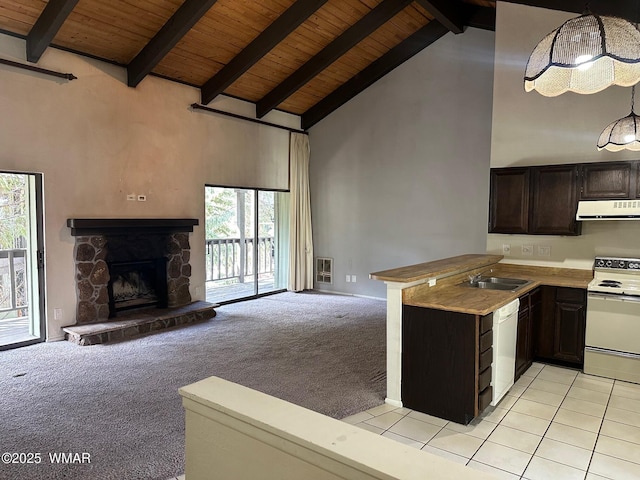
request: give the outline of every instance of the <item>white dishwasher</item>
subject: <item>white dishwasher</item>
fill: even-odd
[[[517,334],[518,313],[519,307],[519,298],[497,310],[493,313],[493,342],[492,389],[492,400],[491,405],[495,406],[514,384]]]

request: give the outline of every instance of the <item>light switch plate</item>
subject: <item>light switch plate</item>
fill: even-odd
[[[532,256],[533,255],[533,251],[534,249],[532,245],[522,245],[522,255],[528,256]]]
[[[510,255],[511,253],[511,245],[507,244],[503,244],[502,249],[503,256],[504,255]]]

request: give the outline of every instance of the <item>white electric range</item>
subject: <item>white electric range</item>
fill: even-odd
[[[640,383],[640,258],[596,257],[594,264],[594,279],[588,284],[584,369],[584,373]]]

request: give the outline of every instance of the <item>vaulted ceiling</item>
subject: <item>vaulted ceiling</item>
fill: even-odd
[[[47,48],[51,46],[112,62],[127,67],[129,87],[136,87],[150,74],[195,86],[201,90],[201,104],[208,104],[221,93],[255,103],[258,118],[275,108],[302,116],[303,129],[310,127],[381,77],[450,31],[459,35],[469,26],[494,30],[495,20],[495,0],[100,0],[0,0],[0,31],[26,39],[26,60],[36,64]],[[584,1],[562,0],[515,1],[521,3],[578,12],[584,8]],[[629,0],[592,0],[591,5],[606,1],[608,10],[629,8]]]

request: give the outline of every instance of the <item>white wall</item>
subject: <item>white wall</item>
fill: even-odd
[[[458,254],[485,252],[486,242],[494,40],[494,33],[469,28],[463,35],[448,34],[390,73],[316,125],[310,131],[311,153],[310,167],[314,244],[315,256],[334,257],[334,284],[326,289],[340,292],[385,297],[384,283],[368,279],[368,274],[375,271],[433,260]],[[345,283],[346,274],[357,276],[357,283]]]
[[[597,152],[596,141],[606,125],[630,112],[631,88],[611,87],[594,95],[583,95],[568,93],[552,98],[545,97],[535,92],[525,93],[523,83],[524,72],[529,55],[539,41],[547,34],[575,15],[568,13],[498,1],[495,40],[495,62],[491,151],[491,167],[593,162],[638,159],[638,152]],[[502,254],[502,244],[512,245],[509,260],[528,263],[537,262],[547,265],[591,269],[594,255],[640,256],[640,245],[637,240],[640,230],[640,222],[607,221],[603,222],[583,222],[582,235],[577,237],[533,236],[488,234],[487,252]],[[521,245],[551,245],[551,257],[526,257],[521,254]]]
[[[76,300],[74,286],[73,238],[66,226],[66,218],[100,217],[105,218],[199,218],[200,224],[191,236],[193,274],[190,287],[194,298],[204,298],[204,184],[288,189],[288,132],[214,114],[190,110],[189,105],[199,101],[199,91],[191,87],[149,76],[135,90],[126,86],[126,72],[123,68],[49,48],[37,66],[76,75],[79,79],[68,82],[10,67],[0,66],[0,171],[40,172],[44,178],[48,339],[59,339],[62,335],[61,326],[74,324]],[[0,34],[0,57],[24,62],[25,50],[24,41]],[[223,97],[209,106],[253,116],[254,106]],[[300,118],[278,112],[265,119],[298,128]],[[126,201],[127,192],[147,195],[146,203]],[[53,321],[53,308],[63,308],[63,320]]]

